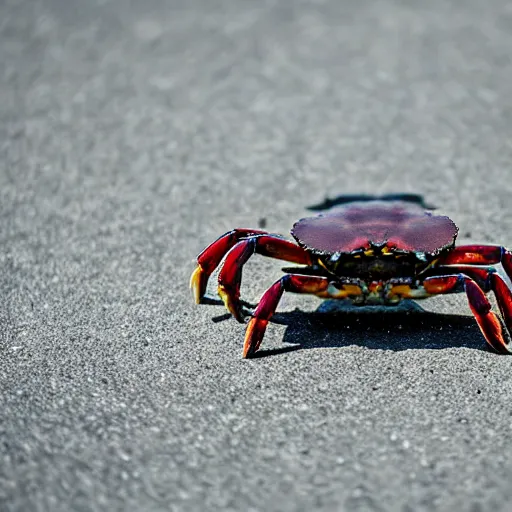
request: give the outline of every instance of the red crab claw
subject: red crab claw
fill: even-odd
[[[240,289],[243,266],[253,253],[269,257],[307,265],[311,263],[311,256],[303,249],[294,243],[273,235],[265,234],[252,234],[236,242],[235,232],[244,233],[241,229],[223,236],[199,255],[198,260],[198,266],[193,273],[191,279],[191,285],[196,301],[199,302],[203,299],[209,277],[225,255],[225,259],[218,280],[218,293],[230,313],[240,322],[244,322],[244,313],[240,301]],[[227,254],[221,252],[227,250]]]
[[[266,231],[239,228],[228,232],[220,237],[201,252],[197,258],[197,266],[191,275],[190,284],[196,304],[200,304],[205,294],[208,281],[210,276],[220,263],[228,251],[238,242],[245,237],[262,234],[266,234]]]

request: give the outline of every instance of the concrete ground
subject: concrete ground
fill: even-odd
[[[456,220],[461,240],[512,245],[512,90],[512,10],[508,1],[431,2],[306,0],[130,2],[123,0],[3,0],[0,9],[0,509],[7,511],[312,511],[511,511],[512,358],[489,353],[462,295],[428,300],[423,314],[408,307],[387,313],[347,312],[311,297],[286,296],[265,338],[262,358],[241,360],[244,327],[225,316],[221,306],[194,306],[188,285],[196,254],[227,229],[263,225],[282,234],[313,205],[338,194],[416,192]],[[243,297],[253,303],[280,273],[281,263],[255,256],[244,270]]]

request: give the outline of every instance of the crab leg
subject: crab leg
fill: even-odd
[[[259,347],[264,336],[268,322],[275,312],[284,291],[296,293],[309,294],[315,295],[321,298],[344,299],[353,298],[362,294],[362,290],[358,283],[354,282],[332,282],[327,278],[323,277],[295,274],[286,274],[272,285],[263,295],[248,324],[246,331],[243,352],[243,357],[248,358],[255,354]]]
[[[496,272],[495,267],[491,266],[485,267],[462,265],[454,265],[452,266],[446,266],[432,267],[426,271],[426,277],[440,277],[450,275],[465,274],[476,282],[487,294],[491,289],[490,275]]]
[[[507,275],[512,279],[512,252],[503,246],[487,245],[467,245],[456,247],[447,254],[441,257],[436,264],[441,265],[464,264],[472,265],[492,265],[501,263]]]
[[[329,282],[327,278],[311,276],[295,275],[287,274],[274,283],[263,295],[251,318],[246,330],[243,352],[243,358],[251,357],[258,350],[264,335],[268,322],[275,312],[282,295],[285,290],[290,292],[312,294],[324,297],[329,296],[328,292]]]
[[[246,330],[243,352],[243,358],[251,357],[258,350],[264,335],[268,322],[275,312],[284,291],[307,294],[311,294],[323,298],[343,299],[356,297],[363,293],[360,286],[354,282],[340,283],[342,282],[331,282],[328,278],[316,276],[293,274],[287,274],[274,283],[263,295],[258,305],[253,313]]]
[[[469,305],[475,317],[483,335],[489,345],[499,353],[512,353],[510,343],[506,341],[500,320],[495,313],[491,311],[491,305],[484,292],[475,281],[463,273],[459,274],[428,278],[423,281],[423,285],[427,294],[436,294],[453,293],[465,291],[468,299]],[[501,311],[508,327],[511,323],[512,303],[512,297],[509,289],[506,293],[503,287],[507,288],[504,281],[494,272],[491,276],[491,285],[496,294]]]
[[[496,298],[502,317],[509,332],[512,337],[512,291],[504,280],[497,272],[495,268],[491,266],[486,268],[473,266],[452,266],[450,267],[439,267],[434,270],[439,271],[444,271],[446,275],[458,273],[462,273],[473,279],[484,292],[486,293],[492,290]]]
[[[296,244],[280,238],[270,235],[260,235],[243,240],[237,243],[228,253],[218,277],[218,292],[226,307],[239,322],[244,322],[244,317],[240,302],[240,288],[243,266],[253,253],[257,253],[266,256],[301,264],[311,264],[311,260],[309,254]]]
[[[501,276],[495,272],[491,274],[491,287],[495,295],[503,319],[510,335],[512,338],[512,290],[507,285]],[[510,349],[512,352],[512,347]]]

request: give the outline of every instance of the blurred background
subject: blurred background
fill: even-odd
[[[286,235],[294,221],[306,214],[306,207],[341,194],[419,193],[460,225],[460,240],[512,245],[511,186],[512,144],[512,5],[507,0],[467,1],[204,0],[131,2],[127,0],[2,0],[0,7],[0,383],[0,502],[4,510],[445,510],[507,510],[512,497],[506,476],[512,468],[506,434],[510,429],[510,361],[484,351],[478,328],[464,321],[406,333],[359,329],[356,340],[350,331],[317,333],[308,316],[293,314],[294,328],[272,325],[264,342],[271,348],[306,337],[314,350],[297,351],[244,364],[239,358],[244,329],[233,321],[211,322],[222,308],[194,307],[187,286],[197,253],[222,233],[235,227],[259,227]],[[253,258],[244,273],[244,297],[253,302],[279,273],[280,263]],[[427,308],[444,314],[469,315],[465,299],[459,296],[440,299]],[[315,310],[319,303],[303,297],[286,297],[281,309]]]

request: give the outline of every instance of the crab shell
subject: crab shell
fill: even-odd
[[[344,254],[377,249],[382,252],[395,253],[411,253],[434,256],[444,250],[454,246],[459,229],[449,217],[434,215],[419,206],[402,202],[389,202],[379,201],[353,203],[313,217],[304,218],[296,222],[291,231],[292,235],[302,247],[313,254],[324,255]]]

